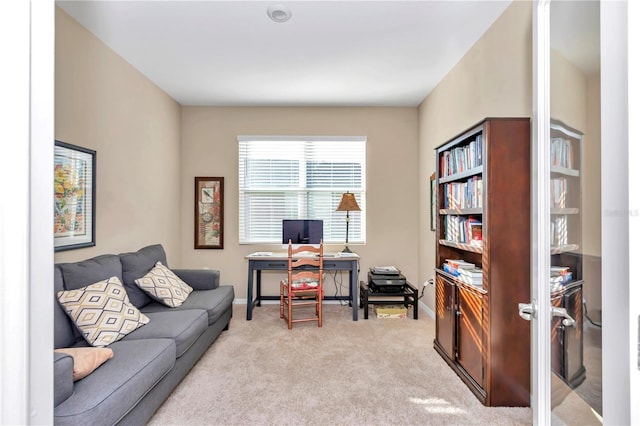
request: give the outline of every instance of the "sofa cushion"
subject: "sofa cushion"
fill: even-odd
[[[175,345],[171,339],[147,339],[145,340],[117,341],[110,346],[114,354],[113,358],[104,364],[92,374],[74,383],[74,393],[56,407],[54,413],[55,417],[54,422],[57,426],[66,425],[94,424],[109,425],[115,424],[133,408],[171,369],[175,363]]]
[[[129,333],[149,322],[149,318],[130,303],[127,294],[118,277],[110,278],[85,287],[72,290],[58,291],[57,296],[60,303],[88,343],[94,346],[106,346],[122,338]]]
[[[211,325],[218,320],[223,313],[227,311],[232,304],[234,299],[234,287],[230,285],[222,285],[212,290],[193,291],[181,306],[171,309],[175,311],[197,309],[202,309],[207,311],[208,320],[208,324]],[[153,312],[165,311],[168,307],[156,302],[152,302],[140,310],[148,315]]]
[[[89,375],[97,368],[105,362],[113,357],[113,351],[109,348],[83,347],[76,347],[72,348],[64,348],[56,349],[55,352],[67,354],[73,358],[73,380],[76,381],[81,379]]]
[[[165,306],[163,311],[151,313],[147,314],[150,319],[149,324],[129,334],[124,340],[133,340],[159,338],[168,338],[174,340],[176,347],[175,357],[179,359],[191,346],[207,329],[207,318],[206,311],[201,309],[183,310],[178,311]]]
[[[154,299],[163,304],[170,307],[178,307],[185,301],[193,289],[168,268],[158,261],[155,266],[144,276],[133,281],[142,289],[142,290]]]
[[[119,256],[110,254],[99,256],[89,259],[73,263],[62,263],[58,265],[62,271],[65,290],[77,289],[116,276],[122,281],[122,267]]]
[[[146,274],[160,261],[163,265],[168,266],[166,259],[166,254],[161,244],[146,246],[135,252],[123,253],[119,255],[122,266],[122,274],[123,282],[128,293],[131,303],[136,307],[140,308],[153,300],[149,296],[135,284],[135,280],[142,277]]]

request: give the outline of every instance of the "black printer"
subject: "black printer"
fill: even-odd
[[[406,284],[406,279],[396,267],[370,267],[368,274],[368,280],[369,288],[374,291],[387,292],[396,292],[401,291],[402,287]]]

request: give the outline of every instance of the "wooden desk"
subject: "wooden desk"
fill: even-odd
[[[247,312],[246,319],[251,321],[253,306],[261,306],[261,300],[279,300],[279,296],[263,296],[261,292],[261,271],[266,270],[270,270],[287,271],[288,265],[288,258],[286,253],[275,253],[267,255],[254,253],[244,257],[248,260],[247,303]],[[325,296],[324,300],[348,300],[353,310],[353,320],[358,321],[358,289],[359,255],[352,253],[347,256],[337,256],[330,254],[324,256],[323,267],[323,271],[349,271],[349,296]],[[254,300],[254,272],[256,277],[255,281],[256,295]]]

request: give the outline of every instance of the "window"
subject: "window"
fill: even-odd
[[[264,243],[282,243],[282,219],[323,219],[324,243],[345,243],[346,229],[346,213],[335,211],[344,192],[353,192],[363,212],[365,208],[365,195],[366,169],[365,165],[366,137],[287,137],[239,136],[239,239],[241,244]],[[359,213],[350,213],[349,243],[365,243],[365,214]]]

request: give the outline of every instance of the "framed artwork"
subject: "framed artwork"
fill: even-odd
[[[430,208],[431,206],[430,213],[430,229],[435,232],[436,224],[436,186],[435,173],[433,173],[430,178]]]
[[[195,186],[194,249],[223,249],[223,216],[224,194],[224,177],[195,177]]]
[[[96,151],[55,140],[54,153],[54,251],[60,251],[95,246],[95,207]]]

